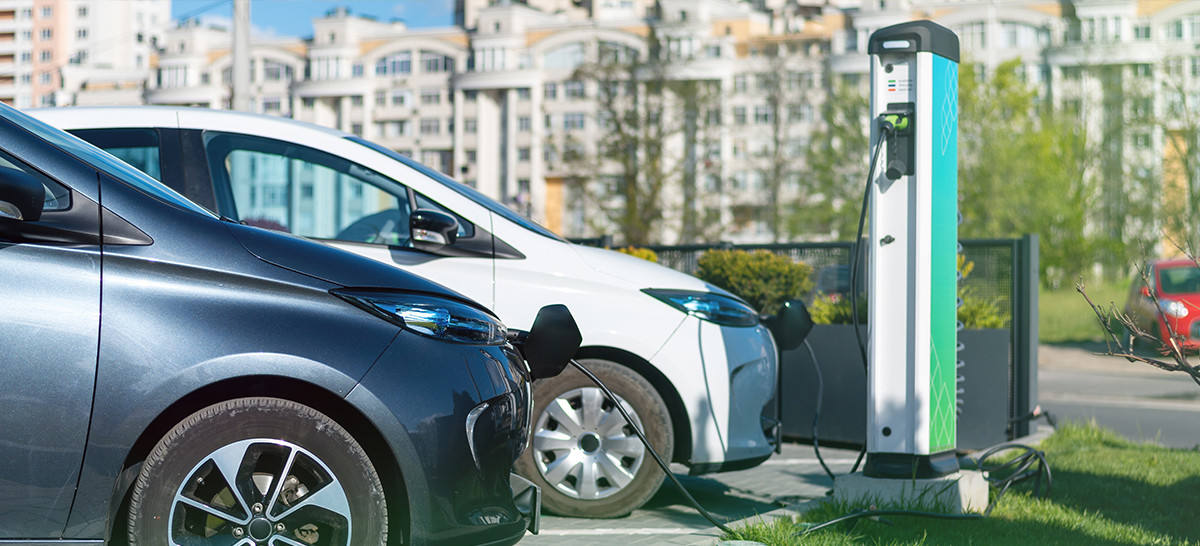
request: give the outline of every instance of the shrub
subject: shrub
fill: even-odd
[[[763,250],[751,252],[740,250],[710,250],[703,253],[698,260],[697,277],[730,291],[745,300],[761,312],[774,313],[782,302],[792,299],[797,299],[812,289],[811,267],[804,263],[794,262],[788,258]]]
[[[957,310],[957,320],[962,322],[965,328],[971,329],[994,328],[1007,328],[1010,318],[1009,313],[1002,309],[999,298],[987,299],[976,296],[971,287],[959,285],[958,296],[964,302]],[[851,324],[851,302],[848,296],[830,296],[819,293],[808,308],[815,324]],[[858,299],[859,323],[866,324],[868,317],[868,298],[861,294]],[[964,279],[973,271],[974,263],[965,260],[959,255],[958,268]]]
[[[852,310],[851,302],[848,296],[818,294],[809,306],[809,312],[815,324],[851,324]],[[867,303],[865,295],[858,298],[859,324],[866,324],[868,318]]]
[[[618,252],[646,260],[654,263],[658,263],[658,256],[652,249],[628,246],[629,247],[614,249]]]

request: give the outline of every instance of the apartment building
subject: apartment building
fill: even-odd
[[[138,104],[142,99],[142,87],[155,53],[155,42],[170,25],[170,0],[0,0],[0,101],[22,108],[80,103],[89,100],[104,103]],[[87,88],[86,99],[80,101],[79,92]]]
[[[312,37],[257,39],[252,44],[253,109],[336,127],[384,144],[474,186],[567,236],[582,237],[613,231],[599,210],[614,203],[594,200],[595,194],[614,193],[621,181],[610,163],[577,161],[592,154],[611,122],[599,108],[600,83],[579,76],[579,68],[614,52],[647,56],[652,40],[672,62],[671,81],[695,81],[721,98],[690,130],[663,143],[674,157],[682,158],[677,182],[664,193],[665,213],[658,241],[677,242],[684,210],[694,212],[725,239],[740,242],[767,241],[773,236],[764,211],[806,193],[803,158],[810,136],[824,125],[820,108],[835,80],[866,86],[868,36],[879,28],[914,19],[929,19],[955,30],[962,42],[963,62],[977,65],[983,73],[1019,57],[1025,79],[1047,100],[1080,113],[1082,122],[1113,152],[1105,157],[1106,194],[1116,197],[1133,179],[1161,176],[1169,143],[1187,129],[1184,113],[1200,117],[1200,0],[941,0],[812,1],[806,0],[592,0],[458,0],[455,27],[420,29],[364,18],[339,8],[313,21]],[[188,21],[163,34],[144,94],[147,103],[229,107],[230,31]],[[5,27],[0,9],[0,41]]]

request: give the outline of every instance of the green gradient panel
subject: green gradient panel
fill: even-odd
[[[929,450],[931,454],[956,449],[956,386],[957,230],[957,158],[958,64],[938,55],[931,55],[933,60],[932,89],[933,124],[932,149],[931,255],[930,348],[930,405]]]

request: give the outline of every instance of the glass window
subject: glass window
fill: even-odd
[[[237,219],[251,225],[284,231],[306,237],[397,246],[410,246],[408,219],[411,208],[408,189],[393,180],[353,162],[316,150],[269,139],[208,132],[206,139],[209,165],[218,184],[227,182],[235,204]]]
[[[583,42],[574,42],[549,51],[545,55],[543,59],[543,68],[550,69],[573,69],[583,64],[585,57],[585,48]]]
[[[123,129],[117,130],[103,129],[72,131],[73,134],[102,149],[157,180],[162,181],[160,162],[158,132],[152,129]]]
[[[70,191],[65,187],[52,180],[34,169],[26,167],[23,162],[8,154],[0,151],[0,169],[11,169],[25,172],[41,183],[45,189],[45,202],[43,206],[43,211],[58,211],[70,209]]]

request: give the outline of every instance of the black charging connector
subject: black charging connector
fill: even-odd
[[[890,180],[896,180],[905,175],[913,175],[915,171],[915,144],[913,140],[915,133],[913,129],[914,115],[914,103],[895,103],[888,105],[888,109],[880,115],[880,129],[884,134],[888,150],[886,161],[885,176]]]

